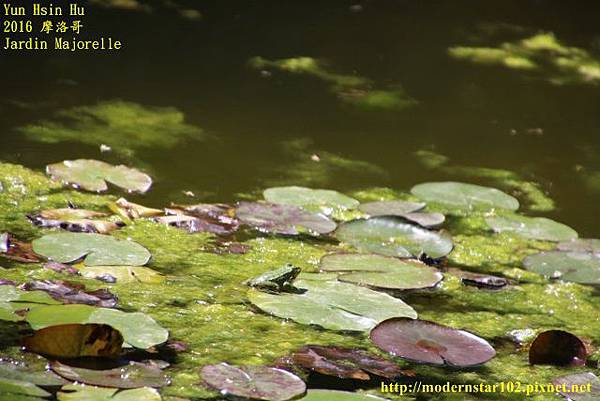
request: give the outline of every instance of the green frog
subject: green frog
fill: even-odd
[[[280,268],[266,272],[256,277],[250,279],[243,282],[243,284],[259,289],[259,290],[274,293],[287,292],[298,293],[303,291],[293,286],[293,282],[301,271],[301,269],[291,264],[287,264]]]

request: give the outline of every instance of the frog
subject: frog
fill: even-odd
[[[302,270],[300,268],[288,263],[284,266],[274,270],[268,271],[258,276],[245,281],[242,283],[244,284],[262,291],[273,293],[289,292],[292,293],[301,293],[305,291],[293,286],[293,282]]]

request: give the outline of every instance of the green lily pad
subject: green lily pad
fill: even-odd
[[[39,356],[29,353],[23,353],[14,358],[4,356],[0,357],[0,378],[25,381],[31,383],[41,386],[60,386],[66,383],[66,381],[46,368],[48,360]]]
[[[372,217],[383,216],[400,216],[419,211],[425,208],[426,204],[421,202],[413,202],[397,200],[390,201],[379,201],[366,203],[359,205],[359,210]]]
[[[401,316],[412,318],[416,318],[417,314],[412,308],[401,300],[377,291],[347,283],[343,283],[336,280],[336,275],[303,273],[294,283],[296,287],[308,290],[301,294],[282,293],[278,295],[263,292],[253,289],[249,290],[248,295],[250,302],[262,310],[277,317],[289,319],[301,324],[315,325],[328,329],[346,331],[367,331],[385,319]]]
[[[51,393],[49,393],[32,383],[27,382],[19,380],[0,377],[0,397],[4,395],[9,395],[15,398],[13,399],[18,399],[19,396],[24,397],[49,397]],[[7,398],[12,400],[13,398]]]
[[[265,366],[243,366],[237,367],[229,365],[225,363],[205,366],[200,370],[200,375],[204,382],[210,386],[218,390],[225,396],[229,396],[240,397],[246,399],[276,401],[286,401],[305,393],[306,389],[306,385],[300,378],[289,372],[284,370]]]
[[[165,386],[169,384],[169,378],[157,367],[135,362],[131,362],[127,365],[118,367],[113,369],[104,370],[88,369],[69,366],[56,361],[51,363],[50,367],[54,372],[68,380],[75,382],[105,387],[129,389],[130,388],[153,387],[157,388]]]
[[[341,224],[335,233],[337,239],[352,245],[361,251],[376,253],[381,255],[407,258],[420,256],[424,254],[432,258],[440,258],[449,254],[453,248],[453,243],[449,238],[432,231],[407,223],[400,218],[394,217],[381,216],[368,219],[360,219]]]
[[[419,225],[426,228],[435,228],[441,226],[445,222],[445,218],[444,214],[435,212],[434,213],[426,212],[414,212],[412,213],[408,213],[402,216],[405,219],[411,222]]]
[[[57,233],[47,235],[33,241],[33,248],[35,252],[57,262],[64,263],[70,263],[85,258],[84,262],[88,266],[127,265],[138,266],[146,264],[151,256],[148,250],[135,242],[119,239],[106,235],[86,233]]]
[[[41,291],[24,291],[10,285],[2,285],[0,288],[0,320],[11,321],[19,321],[23,319],[23,317],[15,313],[16,311],[29,309],[37,306],[46,305],[55,305],[60,303],[51,297],[48,293]]]
[[[486,217],[486,223],[496,232],[511,232],[529,239],[552,241],[567,241],[577,238],[578,234],[571,228],[565,225],[543,217],[528,217],[514,215],[516,216],[494,216]]]
[[[312,389],[307,391],[307,394],[302,398],[298,401],[368,401],[377,401],[379,400],[384,401],[385,399],[377,397],[371,395],[367,395],[356,393],[333,390]]]
[[[103,192],[108,190],[107,182],[130,192],[138,192],[143,193],[149,190],[152,184],[152,178],[136,169],[121,165],[115,166],[101,161],[88,159],[79,159],[77,160],[66,160],[62,162],[48,165],[46,170],[53,180],[60,181],[67,185],[71,185],[77,188],[95,192]]]
[[[334,211],[339,210],[348,210],[357,208],[359,205],[359,201],[336,191],[323,189],[314,189],[296,186],[289,186],[285,187],[275,187],[267,189],[263,193],[265,200],[272,203],[289,205],[307,208],[309,210],[318,209],[326,211],[330,214]]]
[[[303,231],[319,234],[325,234],[334,231],[337,224],[327,217],[321,214],[307,212],[303,209],[296,206],[277,204],[262,202],[240,202],[236,211],[237,218],[243,223],[265,232],[288,235],[296,235]]]
[[[338,280],[376,288],[404,290],[433,287],[443,279],[442,274],[436,269],[417,261],[409,261],[373,254],[332,254],[321,258],[320,268],[325,271],[339,273]]]
[[[427,202],[434,202],[462,209],[472,210],[473,209],[487,209],[498,208],[512,210],[516,210],[520,207],[517,199],[497,189],[472,184],[456,182],[433,182],[416,185],[411,189],[411,193],[423,200]]]
[[[164,283],[165,277],[159,273],[149,268],[141,266],[82,266],[79,270],[82,276],[86,277],[99,279],[105,281],[103,278],[107,276],[113,277],[117,284],[141,283],[154,284]]]
[[[111,388],[103,388],[86,385],[82,385],[70,384],[62,387],[60,392],[57,395],[59,401],[161,401],[161,397],[157,390],[153,388],[147,387],[126,390],[122,390]]]
[[[569,241],[562,242],[557,245],[557,249],[562,251],[577,252],[587,252],[591,253],[600,254],[600,239],[577,238]]]
[[[34,330],[39,330],[46,327],[70,324],[106,324],[121,332],[125,341],[133,347],[144,349],[165,342],[168,338],[168,331],[157,324],[155,320],[145,314],[139,312],[128,313],[113,309],[91,307],[87,305],[60,305],[42,306],[32,309],[27,315],[25,320],[31,325]]]
[[[531,255],[524,259],[523,264],[526,269],[546,276],[552,278],[559,278],[563,280],[583,284],[596,285],[600,285],[600,255],[581,252],[547,252]]]

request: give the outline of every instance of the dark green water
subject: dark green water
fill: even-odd
[[[479,64],[450,57],[447,50],[453,46],[495,46],[506,41],[517,41],[540,32],[553,33],[564,45],[578,47],[598,57],[600,45],[597,17],[600,7],[599,2],[533,1],[363,1],[359,11],[351,1],[218,1],[178,2],[178,7],[192,7],[203,13],[200,21],[181,18],[174,8],[152,1],[152,13],[90,6],[85,21],[90,37],[95,32],[122,39],[126,48],[120,53],[105,55],[40,53],[33,55],[1,55],[0,68],[3,77],[0,95],[0,159],[39,169],[51,162],[84,157],[126,163],[148,170],[157,181],[144,203],[159,205],[182,199],[181,190],[192,190],[200,200],[232,201],[240,193],[248,193],[274,183],[305,184],[347,191],[373,185],[404,189],[426,180],[457,179],[485,183],[486,179],[457,177],[439,169],[426,169],[414,153],[426,149],[448,156],[450,164],[507,169],[540,183],[557,204],[557,210],[548,215],[572,226],[583,236],[599,236],[597,211],[600,198],[600,170],[600,86],[594,81],[553,85],[546,73]],[[52,117],[57,111],[116,99],[148,106],[171,106],[185,114],[186,122],[201,128],[213,138],[209,140],[187,140],[173,147],[138,150],[133,158],[99,153],[98,146],[74,141],[50,145],[25,136],[17,128]],[[367,110],[342,102],[323,81],[311,76],[274,71],[266,77],[247,63],[254,56],[272,59],[306,56],[325,61],[336,72],[367,77],[379,85],[400,86],[419,104],[400,110]],[[362,160],[381,167],[381,173],[342,168],[321,172],[315,167],[318,179],[303,181],[298,178],[314,153],[335,155],[351,160]],[[312,141],[299,155],[289,150],[289,144],[299,139]]]

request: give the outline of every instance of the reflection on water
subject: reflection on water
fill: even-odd
[[[351,192],[367,187],[389,187],[402,191],[421,181],[453,179],[493,185],[498,181],[481,171],[505,170],[515,175],[512,192],[526,181],[555,201],[551,217],[569,224],[585,236],[600,236],[595,217],[600,196],[596,178],[600,171],[600,144],[598,139],[600,92],[598,69],[600,35],[597,31],[598,2],[587,2],[579,6],[547,0],[520,0],[415,2],[411,1],[328,2],[218,0],[198,2],[179,1],[113,0],[88,3],[87,34],[110,33],[127,44],[121,53],[113,55],[6,55],[0,64],[0,73],[6,77],[0,97],[1,159],[42,170],[46,164],[65,159],[91,158],[143,168],[155,178],[155,186],[141,203],[157,206],[181,199],[183,189],[195,193],[197,201],[230,201],[277,183],[321,186]],[[471,166],[480,170],[477,174],[458,174],[455,166]],[[247,64],[258,55],[260,71]],[[100,153],[100,144],[111,146],[113,152]],[[432,150],[448,159],[423,152]]]

